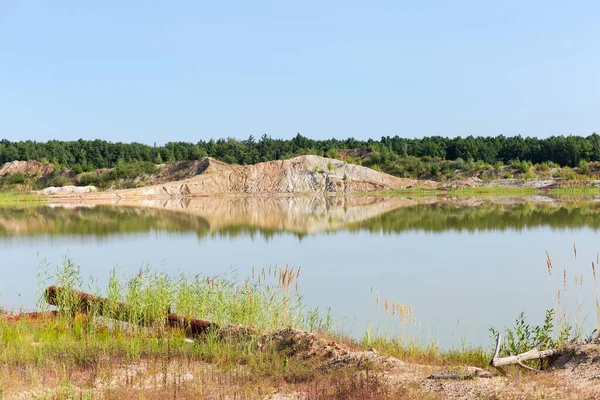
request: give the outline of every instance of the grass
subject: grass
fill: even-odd
[[[296,352],[306,351],[303,342],[296,344],[276,341],[270,333],[284,327],[302,328],[313,332],[333,329],[329,317],[304,305],[298,291],[299,269],[288,267],[253,270],[252,277],[239,282],[230,274],[218,277],[186,276],[182,275],[174,277],[144,269],[126,281],[113,269],[106,288],[100,290],[92,279],[85,286],[78,266],[67,257],[54,274],[42,267],[38,280],[40,310],[47,310],[43,297],[43,289],[50,281],[58,286],[95,293],[110,299],[107,307],[84,314],[77,313],[78,298],[68,295],[58,297],[58,314],[55,318],[21,319],[0,318],[0,388],[11,388],[6,394],[25,392],[28,397],[57,398],[118,398],[132,396],[149,398],[207,396],[245,398],[262,398],[277,391],[303,390],[311,399],[330,398],[410,398],[407,388],[393,389],[384,384],[376,367],[366,365],[324,370],[315,358],[295,357]],[[183,329],[167,327],[164,323],[167,309],[185,316],[208,319],[226,328],[211,330],[194,342],[187,339]],[[128,310],[124,321],[115,320],[117,304],[120,300],[126,302]],[[49,390],[43,393],[35,392],[40,386]],[[238,328],[238,324],[250,329]]]
[[[28,319],[0,318],[0,396],[24,392],[30,397],[49,398],[116,398],[129,397],[162,398],[167,397],[264,398],[277,392],[303,392],[310,399],[345,399],[432,398],[431,394],[424,393],[416,381],[392,386],[385,380],[381,367],[368,362],[345,364],[338,368],[325,368],[330,348],[313,347],[312,336],[307,334],[300,340],[285,336],[278,338],[282,328],[296,328],[318,333],[323,343],[332,343],[350,351],[377,350],[381,355],[395,357],[409,363],[415,368],[461,368],[468,366],[487,368],[491,353],[490,349],[467,346],[465,337],[460,348],[442,350],[414,318],[413,308],[374,293],[378,327],[382,324],[385,334],[373,334],[369,327],[361,341],[336,334],[329,316],[304,305],[299,291],[300,269],[287,266],[253,269],[250,277],[241,281],[232,273],[216,277],[181,275],[173,277],[144,268],[131,278],[123,279],[116,270],[111,271],[107,286],[101,291],[93,278],[84,283],[79,268],[71,259],[66,258],[54,273],[42,267],[38,277],[39,310],[47,310],[42,291],[50,282],[62,287],[85,291],[109,298],[109,306],[80,315],[77,310],[77,299],[68,295],[58,297],[58,315],[54,318]],[[578,298],[575,316],[569,315],[566,298],[569,270],[560,270],[563,286],[556,308],[547,312],[543,327],[528,326],[522,314],[514,328],[509,328],[504,354],[525,351],[541,337],[555,334],[551,342],[561,345],[585,338]],[[187,338],[183,329],[167,327],[165,323],[167,310],[188,317],[207,319],[220,326],[193,340]],[[599,255],[591,268],[596,292],[597,323],[600,327],[600,310],[597,285],[596,268]],[[583,278],[577,271],[574,290],[568,291],[576,297]],[[116,315],[117,302],[126,302],[128,313]],[[546,262],[549,275],[553,272],[552,258],[547,254]],[[573,246],[574,259],[578,260],[577,248]]]
[[[568,186],[550,189],[548,192],[549,194],[557,196],[572,197],[595,197],[600,195],[600,187],[592,186],[580,185],[575,186]]]
[[[18,207],[24,206],[41,205],[46,202],[46,197],[27,193],[18,191],[10,191],[6,192],[0,191],[0,207],[20,206]]]
[[[538,195],[542,193],[539,189],[523,187],[505,187],[483,186],[476,187],[455,189],[451,189],[448,191],[448,195],[454,197],[517,197]]]

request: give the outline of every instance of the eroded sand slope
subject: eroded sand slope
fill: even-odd
[[[318,156],[308,155],[287,160],[275,161],[243,166],[226,164],[210,158],[203,160],[204,169],[198,175],[188,179],[145,187],[86,195],[81,196],[98,198],[109,197],[142,197],[167,196],[171,197],[188,196],[279,194],[354,192],[364,192],[390,190],[412,187],[418,184],[416,180],[399,178],[364,167]],[[419,182],[421,186],[429,182]]]

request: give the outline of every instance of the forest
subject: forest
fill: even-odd
[[[564,167],[577,167],[583,162],[600,161],[600,135],[594,133],[586,137],[572,135],[543,138],[514,136],[476,137],[472,136],[451,138],[436,136],[409,139],[396,136],[386,136],[378,140],[335,139],[319,140],[310,139],[298,133],[293,139],[274,139],[264,134],[258,141],[252,136],[244,140],[229,138],[196,142],[170,142],[160,146],[137,143],[108,142],[104,140],[50,141],[45,142],[0,140],[0,164],[16,160],[33,160],[51,163],[61,168],[68,168],[78,173],[103,168],[112,168],[124,163],[145,162],[160,164],[167,162],[195,160],[207,156],[229,163],[246,164],[290,158],[297,155],[312,154],[340,159],[340,149],[364,149],[367,156],[359,163],[395,173],[393,165],[404,159],[463,161],[484,163],[490,165],[501,163],[507,164],[519,161],[532,164],[551,163]]]

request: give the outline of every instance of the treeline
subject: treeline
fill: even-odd
[[[498,136],[494,137],[465,137],[449,138],[437,136],[414,139],[387,136],[378,141],[370,139],[364,142],[353,138],[345,139],[313,140],[298,134],[291,140],[274,139],[264,134],[258,141],[252,136],[245,140],[237,140],[231,138],[196,142],[170,142],[163,146],[153,146],[137,143],[114,143],[102,140],[54,141],[45,142],[25,141],[13,142],[6,140],[0,140],[0,164],[16,160],[34,160],[51,163],[80,172],[116,167],[119,163],[150,162],[157,164],[168,162],[194,160],[209,156],[228,163],[246,164],[283,159],[302,154],[313,154],[338,158],[340,149],[364,149],[370,152],[370,162],[365,164],[385,166],[407,156],[445,160],[470,160],[491,165],[500,162],[507,164],[516,160],[525,161],[535,164],[551,162],[561,166],[577,167],[583,161],[600,161],[600,135],[595,133],[586,137],[578,136],[554,136],[543,139],[517,136],[513,137]]]

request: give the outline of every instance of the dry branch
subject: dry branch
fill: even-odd
[[[501,335],[498,331],[494,355],[489,364],[499,370],[502,374],[506,375],[506,373],[501,367],[514,364],[516,364],[526,369],[540,372],[526,365],[522,363],[525,361],[546,358],[561,353],[561,350],[557,349],[549,349],[541,351],[538,349],[543,343],[544,341],[540,342],[532,349],[526,352],[516,355],[504,357],[498,357],[501,343]]]

